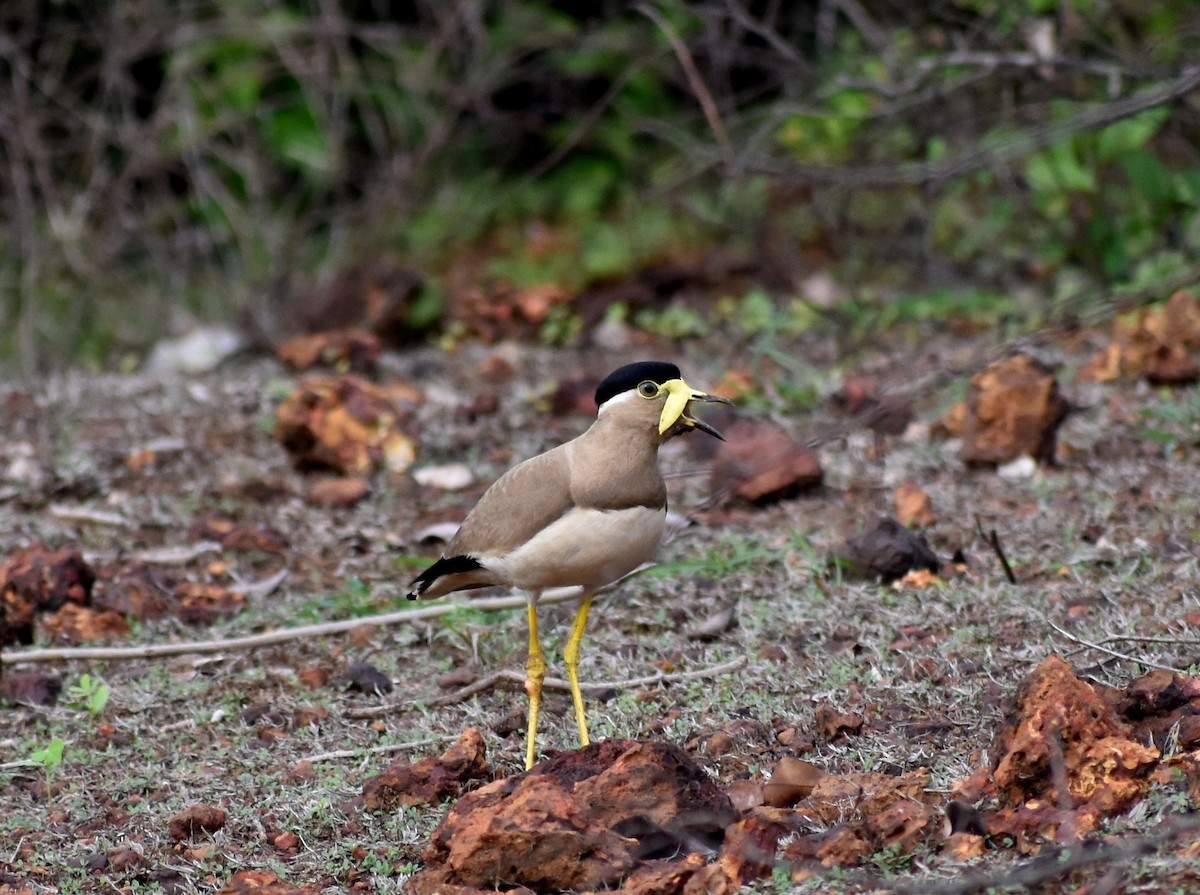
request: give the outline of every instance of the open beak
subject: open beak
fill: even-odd
[[[724,441],[723,435],[714,427],[700,419],[693,416],[686,410],[681,417],[684,422],[691,427],[704,432],[720,440]],[[727,399],[718,397],[709,397],[708,401],[715,403],[733,404],[733,402]]]
[[[663,434],[679,421],[689,428],[698,429],[719,439],[724,440],[718,430],[689,413],[692,402],[732,404],[731,400],[723,397],[709,394],[693,389],[681,379],[673,379],[664,384],[668,394],[659,422],[659,433]]]

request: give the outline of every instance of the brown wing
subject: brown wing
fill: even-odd
[[[447,546],[445,556],[469,555],[482,558],[503,555],[518,547],[572,508],[566,445],[562,445],[526,461],[510,469],[488,489]]]

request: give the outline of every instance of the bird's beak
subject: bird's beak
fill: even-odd
[[[668,395],[660,417],[659,434],[665,434],[676,422],[681,422],[689,428],[697,428],[723,441],[723,437],[716,429],[691,415],[689,409],[692,402],[733,404],[726,398],[705,393],[691,388],[681,379],[674,379],[663,383]]]

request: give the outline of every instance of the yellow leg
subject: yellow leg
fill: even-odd
[[[580,655],[580,648],[592,600],[592,593],[586,593],[578,608],[572,630],[564,651],[564,663],[566,667],[578,726],[581,747],[589,744],[583,699],[578,680],[578,667]]]
[[[546,672],[546,665],[540,645],[538,633],[538,622],[536,606],[540,593],[534,592],[528,595],[528,613],[529,643],[526,667],[526,679],[525,688],[529,700],[526,745],[526,770],[532,769],[535,760],[537,727],[541,701],[542,687]]]

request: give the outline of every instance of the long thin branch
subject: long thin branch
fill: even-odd
[[[739,668],[745,663],[745,657],[741,656],[726,662],[690,671],[657,674],[621,680],[602,682],[581,683],[581,690],[596,693],[611,689],[627,689],[655,684],[695,679],[716,677]],[[430,704],[440,706],[460,702],[501,682],[510,682],[523,687],[526,679],[523,673],[512,670],[502,670],[435,700]],[[570,692],[569,680],[549,677],[543,680],[543,687]]]
[[[740,668],[747,661],[743,655],[730,661],[694,670],[667,674],[663,673],[614,681],[581,683],[581,690],[596,693],[612,689],[620,690],[657,684],[716,677]],[[499,684],[509,683],[522,688],[526,680],[524,673],[509,669],[494,672],[468,685],[430,701],[428,705],[440,707],[460,703],[473,696],[491,689]],[[358,720],[382,717],[396,712],[409,710],[412,706],[411,701],[384,705],[347,709],[344,714],[347,718]],[[546,677],[543,682],[543,689],[551,689],[569,692],[571,684],[565,679]]]
[[[637,11],[651,20],[660,30],[671,46],[699,103],[716,141],[727,173],[735,179],[738,175],[737,160],[724,124],[712,95],[705,84],[686,45],[662,15],[648,4],[640,3],[635,6]]]
[[[129,660],[195,654],[209,654],[253,649],[292,641],[341,633],[363,626],[385,626],[403,624],[446,615],[465,608],[488,611],[522,608],[526,605],[526,597],[519,595],[446,603],[413,609],[324,623],[287,628],[242,637],[161,644],[146,644],[128,647],[75,647],[38,649],[0,653],[0,665],[13,665],[21,663],[40,663],[70,660]],[[577,588],[557,588],[543,593],[538,605],[550,605],[578,599],[581,591]]]
[[[934,183],[965,176],[1002,164],[1048,147],[1072,135],[1106,126],[1183,97],[1200,87],[1200,67],[1188,67],[1175,79],[1137,92],[1125,98],[1089,107],[1066,121],[1054,123],[1015,137],[1005,145],[971,151],[946,161],[853,167],[796,163],[777,159],[750,161],[747,166],[754,172],[772,175],[794,182],[850,186],[895,186]]]
[[[1084,640],[1071,634],[1047,619],[1047,624],[1063,637],[1077,644],[1106,654],[1122,660],[1179,674],[1180,669],[1150,661],[1146,659],[1133,656],[1113,650],[1100,644]]]

